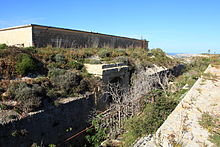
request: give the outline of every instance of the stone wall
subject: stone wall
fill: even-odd
[[[85,64],[86,70],[87,68],[88,73],[93,74],[93,75],[101,78],[103,82],[107,84],[110,83],[114,83],[118,82],[122,85],[121,86],[125,87],[129,86],[130,77],[130,73],[129,68],[126,64],[122,63],[114,63],[110,64]]]
[[[220,111],[220,99],[219,95],[220,87],[220,69],[209,65],[209,66],[204,73],[214,74],[216,76],[214,79],[203,76],[198,79],[192,87],[185,95],[177,106],[160,127],[153,136],[143,137],[133,146],[136,147],[149,147],[158,146],[169,147],[173,146],[196,147],[201,147],[205,146],[210,147],[216,146],[210,141],[210,137],[211,133],[200,125],[200,122],[203,114],[206,113],[212,116],[218,116]]]
[[[45,47],[49,45],[53,47],[75,48],[91,48],[89,47],[98,48],[148,48],[148,42],[145,40],[141,40],[115,36],[96,33],[73,30],[51,27],[42,26],[36,25],[32,25],[33,29],[33,42],[36,47]]]
[[[57,107],[51,108],[47,110],[42,111],[17,121],[14,121],[4,125],[0,125],[0,147],[12,147],[17,146],[28,147],[34,142],[39,145],[41,144],[45,145],[50,144],[63,144],[64,140],[73,135],[84,129],[88,125],[87,122],[90,112],[95,106],[94,103],[94,98],[92,94],[86,98],[80,98],[75,100],[71,100],[65,101]],[[80,144],[83,136],[79,136],[82,138],[75,138],[76,144]]]

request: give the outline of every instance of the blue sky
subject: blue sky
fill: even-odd
[[[209,48],[213,52],[220,53],[220,0],[61,0],[0,0],[1,4],[0,23],[0,28],[33,23],[37,24],[76,29],[116,35],[125,36],[139,39],[144,38],[150,41],[150,48],[162,48],[167,52],[190,53],[196,53],[207,52]]]

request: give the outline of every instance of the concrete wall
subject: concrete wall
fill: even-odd
[[[85,66],[88,72],[89,73],[101,78],[103,82],[107,84],[110,83],[118,82],[122,85],[121,86],[125,87],[129,86],[130,77],[130,73],[129,68],[126,64],[122,63],[116,63],[114,64],[85,64]]]
[[[0,146],[3,147],[15,147],[13,146],[20,147],[18,146],[24,147],[28,147],[34,142],[39,144],[37,145],[44,144],[42,145],[53,144],[61,144],[69,137],[74,135],[85,128],[87,126],[87,122],[90,112],[94,107],[94,98],[92,94],[86,98],[82,98],[75,100],[68,101],[61,105],[57,107],[46,110],[42,112],[37,113],[20,120],[9,123],[5,125],[0,125]],[[83,136],[79,136],[82,138],[75,138],[75,144],[79,145],[82,140]],[[20,133],[23,129],[27,131],[25,134]],[[12,136],[15,131],[19,132],[19,134]]]
[[[58,28],[52,27],[38,26],[40,25],[33,25],[33,41],[35,46],[38,47],[45,47],[49,45],[53,47],[75,48],[88,48],[92,47],[97,48],[148,48],[148,42],[144,40],[131,39],[129,38],[101,34],[88,32]]]
[[[30,26],[28,27],[17,27],[16,29],[10,28],[2,30],[0,30],[0,43],[4,43],[8,45],[13,45],[25,47],[32,46],[32,27]]]

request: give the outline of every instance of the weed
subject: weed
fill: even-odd
[[[210,132],[212,132],[213,128],[215,124],[215,122],[213,116],[212,116],[208,113],[203,113],[202,116],[201,121],[199,121],[199,124],[205,128]]]
[[[214,133],[214,134],[210,136],[210,141],[216,145],[216,146],[220,146],[220,134],[218,133]]]
[[[81,70],[84,66],[81,62],[75,61],[71,61],[67,63],[67,66],[71,69]]]
[[[7,47],[7,45],[5,44],[0,44],[0,49],[6,49]]]
[[[215,116],[208,113],[203,113],[200,121],[199,122],[200,125],[204,128],[208,130],[211,134],[209,137],[209,140],[217,146],[220,146],[220,125],[219,127],[220,120],[218,116]]]

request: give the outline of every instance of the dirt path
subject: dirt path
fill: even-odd
[[[164,147],[168,147],[176,145],[190,147],[214,146],[208,139],[210,135],[208,131],[200,126],[199,121],[201,117],[204,112],[208,112],[215,115],[220,115],[220,68],[213,67],[209,66],[205,72],[206,74],[196,82],[186,95],[171,114],[169,116],[162,126],[157,130],[156,137],[151,138],[148,142],[146,137],[138,141],[135,146],[142,147],[151,147],[156,146],[160,144]],[[209,75],[215,75],[210,78]]]

